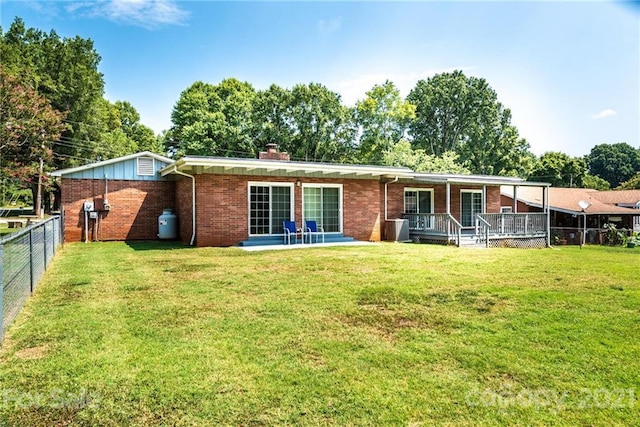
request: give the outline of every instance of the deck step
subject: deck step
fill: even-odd
[[[284,240],[282,236],[259,236],[255,237],[252,237],[239,243],[239,246],[255,246],[276,245],[280,245],[284,244]],[[325,234],[325,243],[336,243],[351,242],[356,240],[352,237],[339,234]],[[314,237],[314,244],[315,242],[315,235]]]
[[[475,235],[462,235],[460,241],[460,247],[471,248],[484,248],[486,247],[485,243],[480,240],[479,236]]]

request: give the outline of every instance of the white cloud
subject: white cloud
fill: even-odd
[[[591,116],[592,119],[600,119],[613,116],[617,114],[616,110],[610,109],[604,109],[598,113]]]
[[[66,8],[69,13],[78,13],[92,17],[103,17],[111,21],[128,24],[150,29],[165,25],[183,25],[190,14],[178,6],[176,2],[172,0],[100,0],[89,2],[76,2],[68,4]]]
[[[463,66],[461,67],[453,67],[441,69],[431,69],[420,72],[396,73],[381,73],[363,74],[352,79],[340,81],[334,84],[326,85],[340,94],[344,104],[352,106],[359,100],[364,99],[366,92],[372,89],[374,85],[382,84],[387,80],[391,81],[399,89],[401,96],[406,97],[415,86],[418,80],[426,79],[440,73],[451,72],[457,70],[468,71],[476,68],[472,66]]]
[[[317,29],[319,33],[323,35],[327,35],[335,32],[339,30],[342,26],[342,18],[338,17],[327,21],[323,20],[319,20],[317,24]]]

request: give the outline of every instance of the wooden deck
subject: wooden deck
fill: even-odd
[[[409,220],[409,235],[413,242],[443,244],[450,244],[458,246],[495,247],[546,247],[548,243],[547,215],[543,213],[507,213],[503,214],[477,214],[475,227],[464,227],[453,217],[449,214],[403,214],[404,218]]]

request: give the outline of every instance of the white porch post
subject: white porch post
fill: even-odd
[[[549,186],[545,186],[544,188],[543,186],[543,208],[546,213],[547,243],[547,247],[551,247],[550,226],[550,216],[549,193]]]
[[[449,216],[451,214],[450,209],[450,190],[451,190],[449,181],[446,184],[446,212]]]
[[[482,191],[483,205],[482,207],[483,213],[487,213],[487,186],[485,185],[483,185]]]
[[[518,192],[519,186],[515,185],[513,187],[513,198],[512,209],[513,213],[517,213],[518,212],[517,207],[517,202]]]

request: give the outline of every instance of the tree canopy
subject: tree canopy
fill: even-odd
[[[383,157],[391,151],[393,145],[399,142],[402,138],[406,138],[409,125],[415,118],[415,106],[409,102],[402,99],[399,91],[391,81],[387,80],[384,84],[375,86],[366,93],[365,99],[357,102],[355,108],[355,121],[359,128],[358,159],[364,163],[377,163],[383,161]]]
[[[547,152],[536,161],[529,177],[529,181],[546,182],[550,183],[556,187],[581,187],[583,184],[583,180],[586,174],[586,164],[584,159],[573,157],[561,152]]]
[[[587,165],[590,173],[600,177],[608,182],[611,187],[617,187],[622,183],[630,179],[636,172],[640,171],[640,150],[633,147],[626,143],[617,143],[615,144],[601,144],[594,146],[591,150],[590,154],[586,156]]]
[[[19,187],[28,188],[38,181],[39,165],[41,158],[49,165],[53,158],[53,152],[51,148],[51,141],[56,140],[65,128],[62,115],[52,107],[46,98],[35,91],[30,82],[21,81],[18,77],[5,72],[4,66],[0,65],[0,115],[2,119],[0,127],[0,175],[4,175]]]
[[[442,73],[426,80],[419,80],[406,99],[416,106],[416,117],[410,125],[410,134],[413,138],[413,147],[425,149],[428,153],[439,156],[448,151],[456,152],[459,156],[459,162],[468,168],[472,173],[506,175],[525,175],[531,165],[533,156],[530,152],[528,143],[520,137],[516,128],[511,123],[511,111],[499,102],[496,93],[483,78],[465,76],[460,70],[449,73]]]

